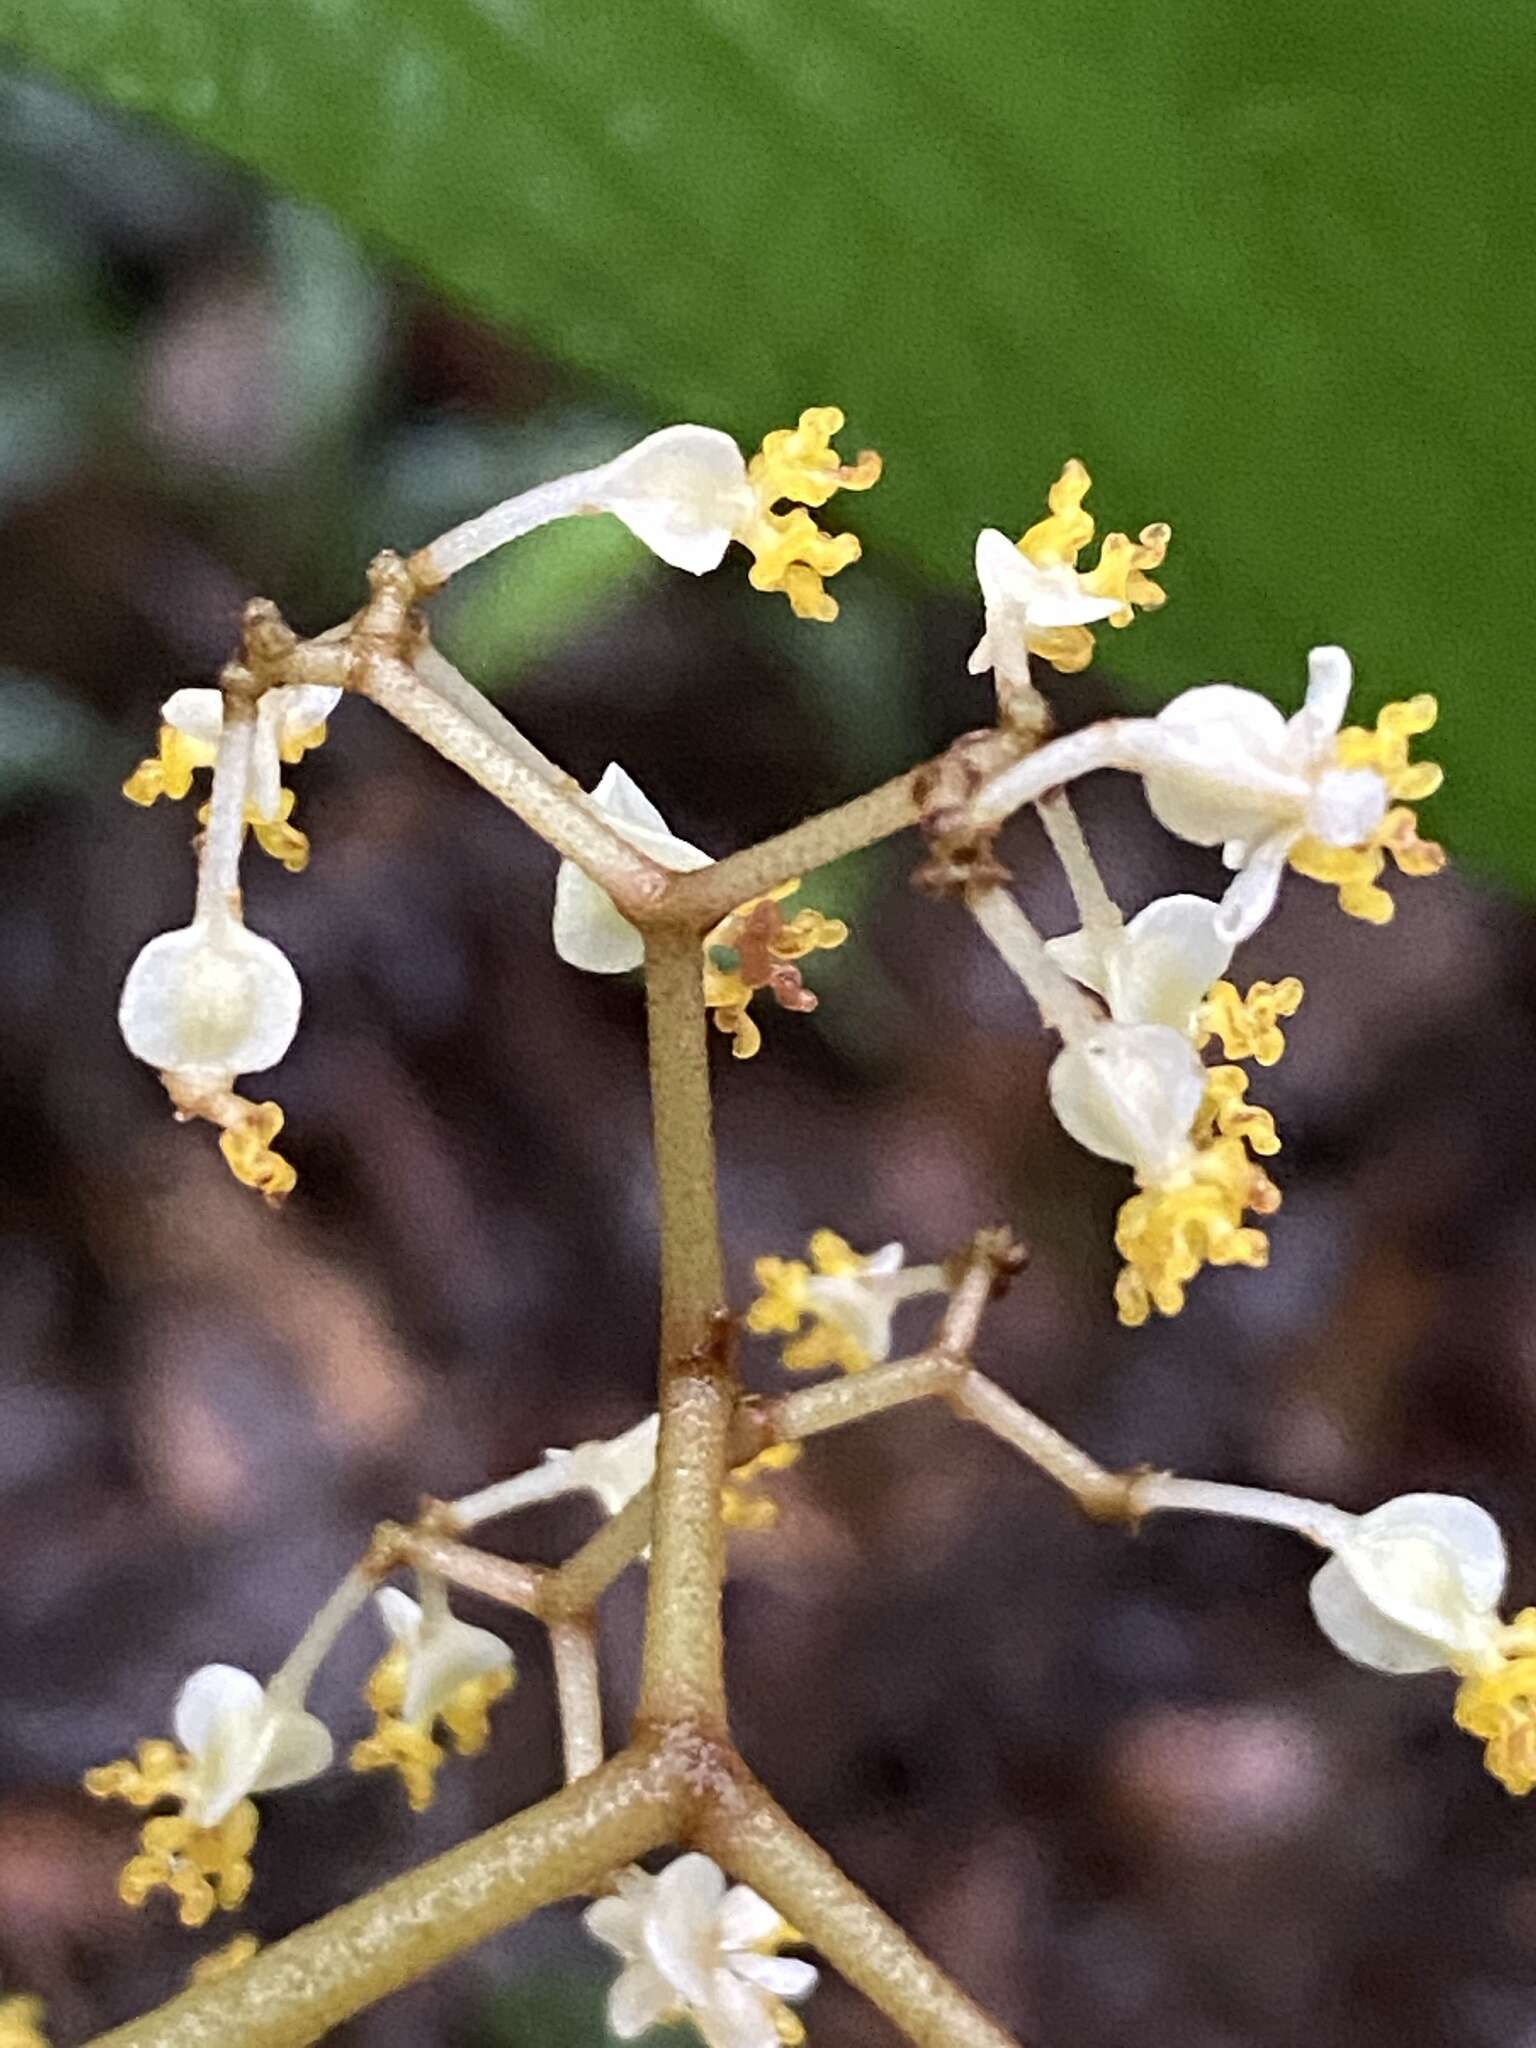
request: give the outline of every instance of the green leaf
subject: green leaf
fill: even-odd
[[[0,37],[121,105],[159,116],[335,212],[347,226],[566,359],[631,390],[654,417],[717,421],[749,441],[808,402],[836,401],[888,460],[887,480],[854,514],[867,538],[962,586],[979,525],[1025,526],[1066,454],[1089,461],[1107,526],[1173,521],[1168,612],[1102,649],[1108,663],[1163,690],[1219,674],[1296,698],[1310,642],[1340,639],[1355,653],[1365,702],[1437,688],[1450,784],[1428,818],[1466,858],[1536,881],[1536,808],[1525,797],[1534,719],[1530,686],[1509,676],[1536,518],[1536,424],[1528,399],[1536,272],[1527,260],[1536,17],[1528,8],[1452,9],[1446,0],[1364,0],[1334,11],[1303,0],[1021,7],[1016,0],[855,0],[799,9],[732,0],[455,0],[0,0]]]

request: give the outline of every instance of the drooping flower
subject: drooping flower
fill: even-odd
[[[343,693],[338,689],[313,685],[288,685],[266,690],[256,705],[256,728],[246,789],[245,818],[262,848],[291,872],[301,871],[309,857],[309,840],[290,823],[294,797],[281,783],[281,765],[295,763],[326,739],[326,723]],[[164,703],[156,755],[144,760],[123,785],[124,795],[146,807],[163,795],[175,801],[188,795],[195,769],[213,767],[223,723],[223,696],[218,688],[187,688],[176,692]]]
[[[1085,573],[1075,567],[1079,554],[1094,536],[1094,520],[1082,505],[1092,480],[1080,460],[1069,460],[1048,495],[1050,515],[1030,528],[1015,546],[997,529],[985,529],[976,542],[976,568],[986,605],[986,629],[968,664],[972,674],[995,669],[1000,678],[1027,679],[1027,654],[1036,653],[1062,673],[1078,672],[1087,666],[1095,649],[1091,625],[1105,621],[1119,629],[1131,624],[1136,608],[1155,609],[1165,603],[1165,592],[1145,573],[1163,562],[1171,533],[1165,523],[1146,526],[1135,543],[1121,532],[1105,536],[1097,565]]]
[[[316,1717],[238,1667],[214,1664],[194,1672],[179,1692],[172,1715],[175,1740],[140,1742],[136,1762],[123,1759],[87,1772],[84,1787],[95,1798],[120,1798],[139,1809],[174,1800],[180,1811],[148,1819],[141,1830],[141,1851],[123,1868],[119,1894],[130,1905],[140,1904],[161,1886],[175,1894],[182,1923],[201,1926],[217,1907],[233,1909],[244,1900],[251,1882],[249,1855],[259,1822],[251,1794],[282,1789],[319,1775],[331,1762],[334,1747],[329,1732]]]
[[[412,1810],[423,1811],[432,1801],[437,1773],[446,1755],[435,1736],[435,1724],[441,1720],[460,1755],[478,1754],[489,1738],[489,1706],[510,1691],[516,1679],[511,1651],[497,1635],[458,1620],[450,1612],[443,1583],[423,1574],[424,1606],[396,1587],[381,1587],[375,1598],[393,1642],[368,1679],[365,1698],[375,1714],[375,1731],[354,1745],[349,1761],[354,1770],[393,1769],[400,1774]]]
[[[732,1056],[741,1060],[755,1056],[761,1045],[761,1032],[748,1010],[755,994],[767,988],[780,1008],[807,1013],[817,1007],[818,997],[804,986],[797,962],[812,952],[838,948],[848,939],[848,925],[808,907],[786,920],[779,903],[800,888],[799,878],[793,878],[764,895],[741,904],[710,931],[704,942],[704,998],[716,1029],[732,1037]]]
[[[821,533],[806,508],[822,507],[839,489],[866,490],[881,476],[880,457],[866,450],[851,464],[843,464],[830,443],[845,422],[836,406],[803,410],[796,428],[772,431],[749,462],[725,432],[694,425],[677,425],[651,435],[585,480],[584,497],[590,507],[611,511],[665,562],[700,575],[717,567],[732,539],[744,545],[754,557],[748,580],[760,591],[782,590],[798,617],[831,621],[839,609],[822,581],[858,559],[862,548],[855,535]]]
[[[236,1177],[277,1201],[291,1191],[295,1178],[291,1165],[271,1149],[284,1118],[276,1102],[253,1103],[232,1091],[236,1075],[264,1070],[282,1060],[297,1030],[303,994],[296,973],[277,945],[247,930],[237,917],[222,911],[148,941],[126,976],[119,1007],[119,1027],[130,1052],[158,1070],[179,1112],[206,1118],[221,1128],[220,1149]]]
[[[1157,715],[1140,761],[1149,805],[1165,828],[1199,845],[1222,845],[1224,861],[1238,872],[1223,900],[1219,931],[1235,942],[1251,935],[1272,909],[1285,865],[1334,884],[1346,912],[1380,924],[1392,916],[1392,901],[1376,883],[1389,855],[1405,874],[1433,874],[1443,865],[1442,849],[1418,838],[1412,803],[1432,793],[1442,780],[1438,766],[1407,760],[1408,739],[1432,727],[1437,707],[1429,694],[1383,708],[1375,731],[1340,729],[1352,682],[1352,666],[1341,647],[1318,647],[1309,656],[1310,679],[1304,708],[1288,720],[1265,696],[1233,685],[1215,684],[1181,693]]]
[[[560,958],[575,967],[591,973],[620,973],[639,967],[644,959],[644,943],[639,930],[621,915],[606,892],[570,860],[562,860],[557,873],[553,919],[554,946]],[[591,800],[623,839],[662,866],[678,873],[711,865],[711,856],[671,833],[663,817],[621,765],[611,761],[591,793]]]
[[[904,1267],[904,1247],[893,1242],[868,1255],[857,1254],[836,1232],[822,1228],[809,1241],[810,1263],[769,1256],[756,1260],[753,1274],[761,1291],[747,1312],[747,1327],[757,1334],[786,1333],[790,1338],[781,1351],[784,1364],[795,1371],[835,1364],[848,1372],[858,1372],[891,1355],[893,1313],[902,1301],[927,1293],[946,1293],[950,1285],[941,1266]],[[810,1326],[803,1334],[794,1335],[807,1320]]]
[[[619,2040],[632,2040],[663,2020],[691,2020],[710,2048],[792,2048],[804,2038],[804,2028],[783,2001],[805,1999],[817,1985],[816,1967],[775,1953],[796,1936],[773,1907],[744,1884],[728,1888],[720,1867],[701,1853],[676,1858],[654,1877],[634,1867],[619,1874],[616,1895],[597,1900],[583,1915],[587,1930],[622,1958],[625,1966],[608,1994],[608,2025]]]
[[[542,1454],[544,1463],[558,1479],[561,1491],[587,1491],[597,1498],[609,1516],[615,1515],[650,1482],[654,1472],[660,1417],[654,1413],[611,1440],[588,1440],[568,1449],[553,1446]]]

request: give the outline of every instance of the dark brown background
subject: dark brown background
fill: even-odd
[[[511,818],[358,703],[295,777],[316,858],[300,881],[251,858],[250,919],[291,953],[308,991],[304,1030],[271,1088],[286,1107],[301,1188],[280,1218],[231,1183],[206,1132],[179,1129],[114,1034],[116,990],[138,945],[188,912],[190,806],[139,813],[116,796],[172,686],[208,678],[254,589],[316,629],[351,607],[366,556],[657,425],[365,266],[321,224],[25,81],[4,86],[0,333],[10,426],[0,458],[5,603],[0,615],[0,1133],[0,1978],[44,1995],[63,2044],[164,1998],[210,1942],[113,1899],[131,1822],[79,1794],[78,1773],[163,1727],[180,1677],[214,1658],[270,1670],[380,1515],[524,1465],[544,1446],[627,1427],[649,1400],[655,1249],[638,992],[564,970],[547,941],[552,860]],[[786,1802],[986,2005],[1043,2048],[1515,2047],[1536,2041],[1536,1817],[1496,1789],[1449,1720],[1449,1680],[1384,1680],[1351,1670],[1309,1623],[1306,1553],[1272,1531],[1172,1522],[1133,1539],[1087,1526],[998,1445],[916,1412],[819,1446],[785,1482],[779,1531],[738,1539],[728,1610],[736,1720],[747,1755]],[[1271,1272],[1206,1276],[1178,1322],[1128,1334],[1112,1323],[1110,1227],[1124,1177],[1072,1149],[1042,1107],[1048,1048],[1024,999],[957,914],[911,895],[905,842],[811,898],[853,910],[855,942],[809,974],[826,999],[816,1019],[773,1017],[753,1066],[718,1059],[725,1230],[740,1302],[757,1253],[794,1251],[818,1223],[932,1258],[1000,1219],[1033,1241],[1034,1266],[986,1330],[986,1368],[1103,1457],[1321,1493],[1353,1507],[1421,1487],[1473,1493],[1510,1531],[1516,1602],[1534,1594],[1530,926],[1466,878],[1402,886],[1396,925],[1372,932],[1299,880],[1242,965],[1308,982],[1285,1063],[1256,1087],[1287,1139]],[[457,627],[535,738],[588,781],[617,755],[687,837],[724,851],[868,784],[985,717],[985,693],[963,674],[976,608],[920,592],[874,561],[843,578],[837,627],[799,626],[731,573],[702,584],[645,569],[566,608],[532,661],[487,578]],[[557,1760],[542,1643],[511,1620],[525,1678],[485,1759],[446,1771],[436,1809],[412,1822],[393,1783],[337,1775],[267,1803],[248,1924],[270,1938],[551,1787]],[[606,1963],[558,1912],[493,1943],[346,2031],[368,2046],[586,2042]],[[1084,814],[1125,901],[1217,880],[1208,860],[1160,841],[1131,785],[1091,787]],[[325,1672],[316,1703],[349,1740],[377,1636],[360,1625]],[[818,2048],[889,2042],[885,2025],[834,1984],[810,2008]],[[639,1587],[613,1596],[607,1666],[615,1730],[632,1690]],[[1026,899],[1049,930],[1069,919],[1031,827],[1006,846]],[[509,1542],[554,1557],[592,1526],[571,1503],[518,1524]],[[1020,522],[1061,458],[1047,424],[1020,457]],[[1113,702],[1108,682],[1062,684],[1068,718]],[[778,1383],[771,1347],[750,1346],[754,1384]],[[1106,650],[1128,673],[1150,621]]]

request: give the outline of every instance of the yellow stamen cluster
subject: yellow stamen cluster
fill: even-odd
[[[1368,841],[1354,847],[1336,847],[1307,836],[1291,848],[1289,862],[1296,871],[1337,888],[1339,905],[1346,913],[1377,925],[1388,923],[1395,913],[1392,898],[1377,882],[1389,857],[1400,872],[1412,876],[1433,875],[1446,865],[1443,847],[1418,837],[1416,813],[1411,806],[1433,794],[1441,785],[1444,771],[1434,762],[1410,762],[1409,741],[1434,727],[1438,706],[1433,694],[1423,693],[1382,707],[1374,730],[1353,726],[1338,733],[1336,761],[1341,768],[1373,770],[1381,776],[1394,802]]]
[[[761,1032],[748,1011],[753,995],[767,987],[780,1007],[803,1012],[815,1009],[818,998],[804,987],[796,962],[815,951],[839,948],[849,936],[846,924],[808,908],[786,921],[778,904],[801,887],[798,877],[780,885],[767,895],[744,902],[711,930],[704,942],[704,999],[716,1028],[732,1037],[734,1058],[751,1059],[761,1047]]]
[[[0,1997],[0,2048],[50,2048],[41,2024],[44,2010],[42,2000],[31,1996]]]
[[[219,1981],[233,1974],[251,1960],[259,1950],[260,1944],[258,1937],[250,1933],[242,1933],[232,1938],[227,1944],[195,1963],[190,1970],[188,1978],[189,1985],[196,1986]]]
[[[445,1752],[432,1733],[433,1723],[442,1721],[459,1756],[477,1754],[489,1739],[489,1708],[512,1689],[515,1679],[510,1669],[490,1671],[463,1683],[426,1726],[405,1721],[400,1713],[405,1697],[407,1654],[403,1645],[395,1644],[374,1667],[365,1689],[365,1699],[375,1715],[375,1731],[355,1744],[348,1760],[354,1770],[394,1769],[400,1776],[412,1811],[425,1811],[433,1799],[437,1772],[445,1760]]]
[[[276,815],[265,818],[254,804],[248,802],[245,808],[245,821],[261,849],[291,873],[300,873],[308,866],[311,848],[307,835],[289,823],[296,800],[294,790],[283,788]],[[198,823],[207,828],[211,806],[205,803],[198,811]],[[320,728],[320,738],[324,738],[324,729]]]
[[[1096,567],[1078,576],[1082,589],[1092,596],[1118,599],[1118,608],[1107,621],[1119,629],[1131,624],[1136,609],[1157,610],[1166,600],[1166,592],[1146,572],[1159,567],[1165,558],[1172,531],[1164,522],[1144,526],[1135,542],[1122,532],[1105,535]],[[1068,461],[1048,494],[1049,516],[1028,529],[1018,543],[1019,551],[1040,567],[1062,564],[1075,568],[1079,553],[1094,538],[1095,522],[1082,504],[1092,480],[1084,465],[1075,458]],[[1028,636],[1028,647],[1062,673],[1076,673],[1087,667],[1094,653],[1094,635],[1086,625],[1034,629]]]
[[[746,1491],[758,1477],[768,1472],[785,1469],[800,1458],[803,1446],[796,1442],[787,1442],[768,1446],[746,1463],[733,1469],[721,1493],[722,1519],[726,1527],[739,1530],[758,1531],[773,1527],[778,1520],[779,1506],[772,1498]]]
[[[259,1191],[273,1207],[279,1206],[296,1185],[297,1176],[292,1164],[271,1148],[284,1124],[284,1112],[276,1102],[254,1103],[230,1090],[202,1090],[189,1086],[172,1073],[162,1078],[179,1119],[197,1117],[220,1128],[220,1151],[233,1174],[241,1183]]]
[[[1285,1051],[1285,1039],[1278,1020],[1294,1016],[1304,997],[1304,986],[1298,978],[1290,976],[1277,983],[1255,981],[1243,997],[1233,983],[1223,980],[1214,983],[1199,1010],[1196,1046],[1202,1049],[1213,1037],[1219,1039],[1226,1059],[1251,1059],[1264,1068],[1276,1064]]]
[[[761,1291],[746,1313],[746,1325],[754,1334],[785,1334],[792,1339],[782,1347],[783,1364],[793,1370],[812,1370],[834,1364],[849,1372],[863,1371],[872,1361],[851,1331],[824,1312],[812,1299],[810,1281],[815,1276],[834,1278],[859,1274],[869,1262],[831,1229],[819,1229],[809,1240],[810,1263],[765,1255],[754,1263],[754,1277]],[[801,1335],[795,1334],[807,1318],[811,1326]]]
[[[185,798],[191,789],[194,769],[212,767],[217,753],[214,745],[186,734],[167,722],[159,726],[156,754],[143,760],[122,785],[122,793],[132,802],[148,808],[162,796],[174,801]]]
[[[1510,1792],[1521,1797],[1536,1789],[1536,1655],[1527,1648],[1492,1667],[1466,1675],[1457,1692],[1454,1712],[1457,1725],[1485,1743],[1485,1765],[1492,1775]],[[1516,1616],[1505,1633],[1528,1645],[1536,1626],[1536,1609],[1526,1609]]]
[[[1130,1198],[1118,1212],[1115,1243],[1126,1263],[1116,1280],[1115,1299],[1120,1322],[1134,1328],[1144,1323],[1152,1310],[1169,1317],[1183,1309],[1186,1287],[1203,1265],[1264,1267],[1269,1255],[1265,1232],[1243,1222],[1245,1211],[1266,1217],[1280,1207],[1280,1193],[1248,1151],[1269,1157],[1280,1149],[1271,1113],[1244,1100],[1248,1078],[1235,1066],[1210,1069],[1205,1098],[1195,1124],[1190,1155],[1177,1175]]]
[[[859,558],[862,546],[854,534],[827,535],[818,528],[805,507],[820,507],[840,489],[864,491],[879,480],[882,466],[879,454],[864,450],[853,464],[843,464],[829,442],[845,425],[842,410],[828,406],[803,410],[796,428],[771,431],[748,464],[748,478],[756,499],[754,515],[736,534],[755,556],[748,580],[760,591],[783,590],[798,617],[828,621],[837,617],[838,605],[825,591],[823,580]],[[774,507],[787,500],[793,509],[778,512]]]
[[[217,1908],[231,1910],[243,1903],[253,1879],[249,1856],[259,1827],[255,1803],[245,1798],[214,1826],[201,1826],[182,1813],[157,1816],[146,1821],[140,1833],[140,1852],[128,1860],[119,1877],[119,1896],[130,1906],[140,1906],[155,1889],[166,1888],[177,1898],[180,1922],[189,1927],[202,1926]],[[185,1795],[192,1761],[168,1740],[152,1740],[139,1743],[136,1762],[122,1759],[85,1773],[85,1791],[97,1798],[118,1798],[139,1809]]]
[[[148,808],[162,797],[175,801],[185,798],[191,790],[194,771],[214,766],[217,747],[164,722],[159,726],[156,754],[143,760],[122,785],[123,794],[135,803]],[[276,815],[264,816],[253,803],[246,806],[246,821],[261,848],[293,874],[307,866],[310,850],[308,838],[290,822],[295,800],[293,791],[284,788]],[[278,740],[278,754],[283,763],[292,765],[325,741],[328,731],[324,722],[308,730]],[[206,827],[209,807],[205,804],[198,812],[198,822]]]

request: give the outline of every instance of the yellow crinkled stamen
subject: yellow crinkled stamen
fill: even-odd
[[[241,1112],[220,1132],[220,1151],[237,1179],[260,1192],[269,1203],[278,1206],[295,1187],[297,1176],[292,1164],[270,1148],[284,1125],[284,1114],[276,1102],[252,1104],[237,1096],[229,1098]]]
[[[376,1715],[374,1732],[355,1744],[348,1760],[354,1770],[392,1769],[399,1773],[412,1811],[425,1811],[434,1796],[436,1776],[446,1756],[430,1729],[401,1719],[407,1669],[407,1654],[403,1645],[395,1644],[375,1666],[365,1688],[365,1699]],[[484,1673],[460,1686],[433,1718],[443,1721],[460,1756],[477,1753],[489,1738],[489,1707],[513,1688],[514,1676],[508,1669]]]
[[[1268,1241],[1262,1230],[1242,1224],[1245,1209],[1268,1215],[1279,1206],[1279,1192],[1248,1155],[1240,1137],[1219,1137],[1195,1155],[1185,1179],[1139,1192],[1124,1204],[1118,1213],[1115,1243],[1126,1263],[1115,1283],[1115,1298],[1120,1322],[1132,1327],[1143,1324],[1153,1308],[1166,1317],[1179,1313],[1184,1303],[1186,1288],[1203,1264],[1261,1267],[1267,1263]]]
[[[258,1831],[257,1808],[246,1798],[215,1826],[202,1827],[183,1814],[162,1815],[148,1820],[141,1829],[141,1852],[130,1859],[119,1876],[119,1895],[129,1906],[140,1906],[153,1890],[165,1887],[176,1897],[181,1924],[192,1928],[205,1924],[217,1907],[232,1911],[244,1902],[253,1879],[249,1855]]]
[[[317,725],[304,731],[280,737],[278,741],[278,751],[281,761],[288,766],[300,762],[305,754],[323,745],[327,737],[327,723],[323,721]]]
[[[148,807],[162,796],[179,801],[190,792],[194,769],[213,766],[217,750],[213,744],[196,739],[163,722],[158,731],[158,754],[144,759],[122,785],[122,793],[133,802]]]
[[[274,816],[264,816],[251,801],[245,805],[245,822],[261,849],[291,873],[301,873],[309,863],[311,847],[307,836],[289,822],[296,800],[294,791],[284,788],[281,793],[278,809]],[[206,828],[211,806],[205,803],[198,812],[198,822]],[[325,732],[323,727],[319,729],[322,740]]]
[[[1196,1045],[1203,1048],[1213,1036],[1219,1039],[1226,1059],[1252,1059],[1265,1068],[1274,1065],[1284,1054],[1285,1039],[1278,1020],[1293,1016],[1303,1000],[1304,986],[1297,977],[1285,977],[1280,983],[1254,982],[1244,997],[1230,981],[1220,980],[1212,986],[1199,1010]]]
[[[1409,761],[1409,741],[1434,727],[1438,706],[1433,694],[1423,692],[1410,699],[1387,704],[1379,713],[1375,728],[1349,727],[1338,733],[1335,758],[1340,768],[1373,770],[1381,776],[1394,802],[1369,840],[1356,847],[1335,847],[1308,835],[1290,849],[1290,865],[1298,872],[1337,888],[1340,907],[1348,914],[1377,925],[1388,923],[1394,914],[1393,899],[1377,884],[1388,858],[1404,874],[1421,877],[1440,872],[1446,863],[1443,847],[1419,837],[1413,804],[1435,793],[1444,778],[1438,763]]]
[[[1078,576],[1082,589],[1091,595],[1118,599],[1118,607],[1107,622],[1120,629],[1132,623],[1136,608],[1152,611],[1166,602],[1166,592],[1145,573],[1162,565],[1172,533],[1164,522],[1144,526],[1135,542],[1119,531],[1105,535],[1096,567]],[[1019,550],[1040,567],[1062,564],[1075,567],[1079,553],[1094,538],[1094,520],[1082,504],[1092,480],[1084,465],[1075,458],[1068,461],[1047,496],[1051,515],[1028,529],[1018,542]],[[1089,666],[1095,647],[1093,631],[1085,625],[1033,628],[1027,635],[1027,647],[1062,673],[1077,673]]]
[[[778,1503],[772,1499],[744,1491],[761,1474],[786,1468],[799,1460],[803,1447],[794,1441],[769,1446],[746,1463],[733,1469],[721,1493],[722,1520],[727,1528],[756,1531],[773,1527],[778,1518]]]
[[[747,1328],[757,1334],[786,1334],[791,1340],[782,1347],[782,1363],[791,1370],[813,1370],[836,1364],[849,1373],[861,1371],[871,1365],[870,1357],[853,1333],[819,1309],[809,1295],[812,1276],[839,1277],[861,1273],[869,1262],[835,1232],[820,1228],[809,1241],[811,1263],[768,1256],[755,1261],[754,1276],[762,1291],[746,1312]],[[808,1317],[811,1326],[800,1335],[794,1334]]]
[[[48,2038],[41,2028],[44,2010],[43,2002],[32,1995],[0,1997],[0,2048],[49,2048]]]
[[[838,489],[867,490],[880,478],[882,461],[873,451],[863,451],[854,464],[843,464],[829,442],[845,423],[842,411],[834,406],[803,410],[796,428],[771,431],[747,466],[756,501],[755,515],[736,535],[755,556],[748,579],[757,590],[783,590],[796,616],[827,621],[837,617],[838,605],[824,590],[823,580],[859,558],[861,550],[857,536],[823,534],[804,507],[821,507]],[[774,510],[781,501],[790,501],[792,510]]]
[[[191,1760],[170,1740],[154,1739],[138,1743],[135,1761],[121,1759],[85,1772],[82,1783],[89,1796],[101,1799],[120,1799],[141,1809],[168,1798],[180,1797],[187,1781]]]
[[[746,1312],[747,1328],[757,1334],[794,1333],[805,1314],[806,1287],[810,1277],[810,1269],[803,1261],[764,1256],[754,1262],[754,1278],[762,1291]]]
[[[1485,1742],[1485,1767],[1511,1793],[1521,1797],[1536,1789],[1536,1654],[1511,1656],[1492,1669],[1472,1673],[1463,1679],[1456,1696],[1454,1713],[1457,1726]],[[1536,1611],[1526,1610],[1511,1627],[1536,1622]]]
[[[1237,1066],[1217,1066],[1206,1071],[1206,1094],[1196,1118],[1193,1136],[1198,1149],[1210,1144],[1217,1136],[1241,1138],[1256,1155],[1270,1157],[1282,1148],[1271,1112],[1245,1100],[1249,1077]]]
[[[248,1932],[236,1935],[225,1945],[192,1965],[188,1977],[189,1985],[196,1986],[219,1981],[233,1974],[251,1960],[259,1950],[260,1944],[258,1937]]]
[[[733,1037],[733,1057],[751,1059],[761,1047],[761,1031],[748,1013],[753,995],[767,987],[781,1008],[804,1011],[816,1008],[817,997],[804,987],[795,963],[815,951],[839,948],[849,936],[847,924],[812,909],[801,910],[791,921],[785,919],[778,905],[801,886],[798,877],[740,905],[710,931],[704,942],[704,999],[717,1029]]]

